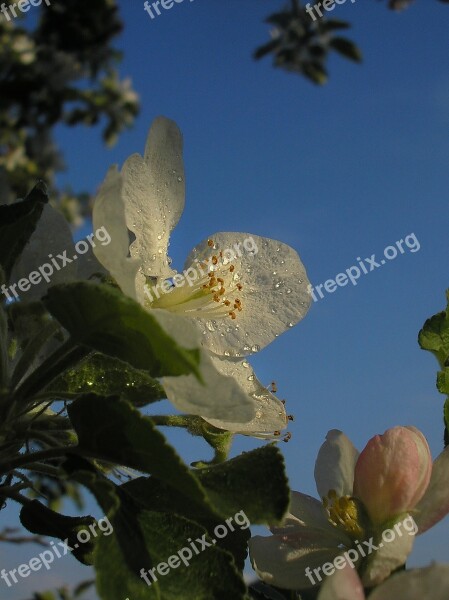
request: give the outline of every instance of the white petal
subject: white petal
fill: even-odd
[[[327,578],[322,587],[318,596],[318,600],[365,600],[365,596],[363,586],[357,573],[356,569],[352,568],[346,562],[346,566],[342,569],[334,571],[336,572]]]
[[[240,386],[244,393],[253,398],[256,404],[256,417],[246,424],[210,419],[206,419],[209,423],[218,428],[238,433],[259,437],[272,436],[275,431],[280,431],[288,426],[284,404],[265,388],[257,379],[252,368],[248,362],[243,360],[229,359],[211,355],[212,362],[218,371],[225,375],[232,377]]]
[[[407,528],[402,525],[403,517],[398,522],[402,536],[394,529],[392,524],[389,525],[391,533],[387,539],[393,541],[385,541],[380,536],[373,541],[379,549],[369,554],[363,573],[362,581],[365,586],[369,587],[380,584],[383,581],[394,571],[405,563],[412,549],[414,541],[414,534],[411,532],[407,532]],[[382,535],[386,535],[384,530]]]
[[[184,375],[176,377],[163,377],[162,383],[168,398],[178,410],[191,414],[218,419],[228,418],[237,423],[246,423],[254,417],[255,411],[255,402],[239,385],[232,377],[228,377],[218,372],[213,363],[207,350],[201,348],[198,332],[189,319],[161,310],[154,309],[152,313],[166,332],[174,338],[179,345],[189,349],[196,348],[200,349],[200,370],[204,385],[198,381],[194,375]]]
[[[326,436],[326,440],[320,448],[315,466],[315,479],[318,492],[321,498],[327,495],[330,489],[335,490],[338,496],[352,495],[353,491],[354,473],[355,466],[359,453],[345,434],[338,430],[330,430]]]
[[[104,228],[112,239],[108,245],[95,244],[94,253],[99,262],[109,271],[125,294],[142,302],[141,296],[136,290],[143,292],[144,279],[142,274],[138,273],[140,265],[139,261],[128,257],[129,251],[129,236],[125,220],[124,206],[122,196],[122,179],[116,167],[111,167],[95,199],[92,216],[94,231]]]
[[[131,256],[140,259],[145,275],[168,278],[173,272],[169,265],[167,254],[170,233],[178,222],[184,209],[185,195],[184,169],[182,155],[182,136],[175,122],[159,116],[151,126],[143,158],[138,154],[131,155],[122,168],[123,184],[123,195],[128,229],[134,233],[136,238],[130,248]]]
[[[433,464],[431,477],[429,485],[423,497],[414,509],[413,514],[420,534],[430,528],[448,514],[449,510],[449,445],[437,458]]]
[[[338,546],[340,545],[351,546],[351,540],[345,532],[331,524],[329,520],[328,514],[322,503],[315,498],[299,492],[291,491],[289,509],[280,526],[270,528],[272,532],[278,534],[286,534],[291,532],[295,532],[301,536],[309,536],[311,540],[320,537],[322,546]]]
[[[235,265],[234,278],[235,283],[240,283],[243,287],[239,294],[243,307],[233,324],[239,327],[230,327],[229,318],[216,319],[210,328],[210,318],[197,319],[203,334],[203,342],[216,354],[223,355],[227,352],[232,356],[245,356],[258,351],[299,321],[306,315],[311,303],[311,297],[308,291],[309,282],[303,265],[296,251],[287,245],[277,241],[245,233],[217,233],[209,238],[215,243],[212,249],[206,239],[193,249],[186,261],[185,268],[197,268],[197,261],[203,262],[222,251],[225,263],[232,251],[235,256],[229,264]]]
[[[307,568],[312,570],[332,561],[342,551],[337,548],[326,548],[318,549],[305,547],[301,548],[295,548],[284,542],[281,534],[268,537],[255,536],[249,542],[250,557],[253,567],[260,578],[268,584],[291,590],[310,588],[318,584],[323,578],[319,572],[317,577],[312,574],[309,578],[306,573]]]
[[[393,575],[390,579],[373,591],[368,600],[447,600],[449,597],[449,565],[435,564],[425,568],[415,569]]]
[[[40,283],[31,285],[29,290],[25,292],[18,291],[22,301],[33,301],[41,298],[51,286],[75,280],[77,276],[77,263],[73,258],[76,254],[71,231],[68,223],[61,213],[49,205],[45,205],[40,219],[37,226],[23,252],[12,270],[11,283],[16,283],[23,278],[28,278],[31,273],[37,271],[41,266],[47,272],[49,281],[42,279]],[[57,256],[63,255],[72,261],[63,267],[64,261]],[[52,262],[52,258],[57,261],[60,271]],[[49,273],[52,268],[53,274]]]

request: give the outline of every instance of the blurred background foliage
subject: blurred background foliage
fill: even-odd
[[[138,97],[129,79],[120,77],[118,69],[122,55],[112,45],[123,28],[117,0],[65,0],[41,6],[25,14],[17,10],[18,19],[0,13],[0,203],[9,203],[26,195],[40,178],[50,186],[50,196],[74,227],[80,226],[89,211],[90,197],[88,193],[67,189],[57,190],[54,183],[56,173],[64,168],[63,154],[54,142],[53,132],[55,127],[62,124],[71,127],[82,124],[89,127],[101,124],[104,142],[113,145],[121,132],[132,125],[139,111]],[[328,76],[326,65],[332,51],[356,62],[361,62],[361,52],[354,42],[340,34],[351,26],[348,22],[327,18],[327,12],[321,8],[324,17],[313,19],[306,6],[315,4],[292,0],[280,10],[270,15],[265,21],[271,26],[269,41],[255,50],[254,57],[258,59],[271,55],[275,67],[299,74],[316,84],[326,83]],[[407,8],[414,0],[389,0],[387,6],[394,11]],[[6,6],[12,5],[14,0],[6,0]],[[435,0],[448,5],[449,0]]]
[[[72,127],[81,124],[88,126],[102,124],[102,136],[107,145],[113,144],[122,130],[132,124],[139,108],[138,99],[129,79],[120,79],[117,69],[122,55],[113,48],[114,40],[123,27],[115,0],[65,0],[35,8],[24,17],[8,20],[4,14],[0,15],[0,193],[2,203],[10,203],[18,197],[24,197],[40,178],[52,187],[56,172],[64,167],[61,150],[54,143],[53,130],[59,123]],[[53,188],[51,195],[74,226],[81,224],[89,199],[87,194],[75,194],[70,190],[57,190]]]
[[[328,80],[327,63],[329,54],[333,51],[352,61],[361,62],[362,55],[360,50],[355,43],[347,38],[336,34],[336,32],[350,28],[350,23],[326,17],[332,13],[323,7],[323,2],[302,2],[298,0],[290,0],[289,5],[280,11],[272,14],[265,21],[272,26],[270,41],[257,48],[254,55],[257,60],[271,54],[274,66],[292,72],[300,74],[316,84],[323,84]],[[410,7],[414,0],[388,0],[388,8],[397,11]],[[331,11],[336,7],[335,0],[326,0],[325,3]],[[436,0],[441,3],[449,4],[449,0]],[[319,11],[313,9],[314,5],[319,5]],[[343,4],[344,0],[339,0],[336,4]],[[345,0],[348,2],[358,0]]]

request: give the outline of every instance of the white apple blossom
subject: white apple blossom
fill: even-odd
[[[267,537],[256,536],[250,541],[250,555],[255,570],[265,582],[287,589],[302,589],[318,584],[320,573],[319,569],[326,563],[333,563],[336,557],[351,549],[357,549],[356,566],[360,573],[363,584],[368,587],[381,583],[396,569],[404,564],[413,547],[414,534],[421,534],[446,515],[449,511],[449,447],[442,452],[433,465],[428,445],[422,433],[413,427],[394,427],[380,436],[373,437],[360,455],[347,437],[338,430],[330,431],[318,454],[315,469],[315,478],[321,501],[298,492],[292,492],[289,512],[280,526],[270,529],[274,535]],[[398,533],[386,544],[382,537],[384,531],[406,523],[413,517],[415,527],[407,535]],[[365,555],[360,552],[360,543],[371,538],[375,547],[365,546]],[[315,577],[309,576],[317,568]]]
[[[177,341],[186,347],[201,347],[201,368],[207,370],[209,387],[205,388],[191,376],[164,379],[163,384],[169,398],[178,409],[202,416],[215,426],[226,430],[264,437],[277,436],[287,423],[284,405],[258,381],[245,357],[258,351],[303,318],[311,303],[306,272],[296,252],[281,242],[245,233],[219,233],[209,236],[191,251],[184,266],[184,273],[192,274],[180,285],[180,275],[173,271],[168,253],[169,238],[183,211],[185,191],[181,133],[175,123],[160,116],[152,125],[143,157],[136,153],[127,159],[120,173],[115,166],[109,172],[95,201],[93,213],[94,228],[105,226],[113,241],[106,247],[97,246],[94,250],[97,258],[115,279],[124,293],[134,298],[154,314]]]

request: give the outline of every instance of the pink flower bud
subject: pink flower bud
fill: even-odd
[[[398,426],[388,430],[382,435],[375,435],[368,443],[360,455],[355,466],[354,485],[354,496],[362,501],[372,521],[378,525],[396,516],[411,510],[422,497],[428,486],[432,469],[432,461],[429,447],[423,434],[414,427],[402,427]]]

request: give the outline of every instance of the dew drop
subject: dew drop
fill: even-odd
[[[250,381],[254,381],[255,378],[254,375],[251,375],[247,377],[247,380]]]
[[[257,352],[260,351],[260,346],[258,345],[254,345],[251,347],[251,351],[253,352]]]

